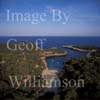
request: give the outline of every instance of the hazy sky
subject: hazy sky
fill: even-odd
[[[56,35],[57,36],[61,35],[66,36],[100,36],[100,0],[0,0],[0,36],[11,35],[26,35],[39,36],[41,35],[52,36]],[[9,10],[11,14],[12,13],[23,13],[21,14],[29,13],[30,15],[31,17],[30,21],[11,21],[7,21],[7,10]],[[32,24],[32,16],[31,16],[33,13],[37,13],[39,14],[44,13],[48,14],[46,16],[46,21],[41,22],[39,18],[39,24]],[[61,20],[57,22],[55,21],[54,23],[52,20],[52,12],[53,10],[57,11],[56,14],[59,10],[61,13]],[[62,14],[66,14],[67,22],[65,23],[64,15]],[[58,18],[57,15],[56,18]],[[64,23],[66,24],[63,24]]]

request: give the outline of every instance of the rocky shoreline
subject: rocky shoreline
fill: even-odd
[[[86,52],[87,53],[91,51],[92,50],[87,50],[78,48],[73,46],[74,45],[65,45],[62,47],[66,48],[78,51],[82,52]]]
[[[44,66],[44,70],[42,72],[42,78],[44,79],[48,78],[48,76],[52,77],[49,79],[49,82],[46,82],[46,86],[47,88],[51,88],[52,87],[52,83],[55,79],[56,77],[57,79],[57,75],[58,71],[56,70],[51,70],[49,69],[47,64],[46,59],[50,57],[58,57],[67,55],[68,54],[64,51],[63,53],[55,53],[51,51],[47,51],[45,49],[42,53],[41,60],[43,62]],[[55,49],[56,48],[52,49],[54,52]],[[56,49],[57,51],[57,48]],[[48,50],[49,50],[49,49],[48,48]]]
[[[64,45],[63,48],[66,48],[71,49],[76,51],[88,53],[86,55],[87,59],[88,58],[92,57],[100,58],[100,57],[94,55],[93,57],[93,52],[94,53],[96,53],[99,49],[100,51],[100,48],[95,46],[80,46],[68,45]]]

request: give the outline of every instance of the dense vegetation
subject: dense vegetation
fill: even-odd
[[[21,76],[30,75],[41,75],[43,69],[41,68],[43,68],[40,60],[40,52],[42,51],[38,50],[36,52],[35,48],[31,51],[25,51],[27,50],[21,51],[18,50],[14,51],[9,51],[6,46],[6,44],[0,44],[0,98],[2,98],[2,100],[26,100],[28,99],[33,100],[37,100],[34,98],[37,98],[34,92],[36,92],[40,89],[33,88],[35,89],[31,88],[26,89],[28,88],[26,88],[24,89],[20,87],[21,88],[16,89],[11,87],[11,85],[10,81],[8,77],[10,75],[14,75],[18,76],[23,75]],[[37,69],[35,66],[36,64],[39,65]],[[33,44],[34,46],[34,43]]]
[[[12,52],[7,50],[5,46],[5,44],[0,44],[0,96],[1,100],[99,100],[100,98],[100,58],[98,58],[98,56],[100,53],[100,49],[97,49],[96,52],[92,52],[95,54],[90,54],[93,56],[90,58],[70,59],[69,60],[67,59],[64,63],[64,67],[62,71],[58,74],[60,80],[62,81],[65,79],[69,79],[67,80],[73,79],[77,80],[78,79],[84,79],[85,83],[85,87],[80,88],[74,87],[60,87],[57,94],[56,95],[53,91],[51,92],[49,91],[41,95],[42,94],[38,92],[43,90],[42,89],[42,88],[35,87],[37,88],[20,88],[16,89],[11,87],[9,81],[8,76],[11,75],[28,75],[26,74],[34,75],[36,74],[41,75],[43,66],[41,63],[40,58],[41,54],[41,50],[37,50],[37,52],[34,48],[32,51],[16,51]],[[60,49],[48,49],[45,51],[51,51],[54,53],[64,53],[64,51]],[[38,63],[39,67],[35,67]]]
[[[61,81],[62,83],[64,79],[69,79],[67,80],[73,79],[77,80],[78,79],[83,79],[84,81],[84,87],[79,87],[81,88],[75,87],[63,87],[63,83],[62,86],[61,88],[60,86],[58,93],[56,95],[52,92],[48,92],[44,95],[39,97],[38,99],[41,100],[100,100],[100,59],[94,58],[81,58],[79,59],[70,59],[65,61],[64,63],[64,67],[62,71],[60,71],[59,75],[58,73],[59,78]]]
[[[50,52],[52,52],[54,54],[55,53],[59,53],[57,54],[61,53],[65,53],[63,49],[51,48],[49,49],[45,49],[45,51]]]
[[[91,54],[90,55],[94,57],[100,57],[100,48],[98,48],[95,52],[91,52]]]
[[[60,74],[62,74],[61,80],[63,80],[65,78],[69,79],[67,80],[74,79],[84,79],[85,86],[83,87],[85,88],[74,88],[76,87],[70,88],[61,88],[61,95],[64,100],[99,100],[100,98],[100,59],[88,58],[81,58],[79,59],[72,59],[65,61],[64,66],[64,71]]]
[[[98,47],[94,46],[72,46],[78,48],[85,50],[94,50],[98,49]]]
[[[91,52],[89,52],[91,57],[98,57],[96,58],[100,57],[100,47],[94,46],[73,46],[73,47],[85,50],[89,50]]]
[[[6,46],[6,44],[2,44],[4,43],[0,44],[0,98],[2,98],[2,100],[39,100],[37,99],[41,100],[47,97],[48,99],[48,93],[51,97],[49,99],[54,96],[54,93],[51,93],[47,92],[42,98],[39,93],[41,90],[42,92],[42,88],[35,87],[31,88],[25,88],[21,87],[17,89],[13,88],[12,87],[10,81],[8,77],[10,75],[14,75],[18,76],[20,75],[24,76],[29,75],[33,76],[36,75],[40,75],[40,77],[43,70],[43,63],[41,63],[41,59],[40,59],[42,51],[40,50],[35,50],[35,48],[31,51],[24,50],[22,51],[18,50],[14,51],[9,51]],[[64,53],[63,50],[55,49],[50,49],[46,50],[54,53]],[[9,46],[12,47],[13,47],[13,43]],[[52,96],[49,94],[53,94],[53,96]],[[37,68],[36,65],[39,65]],[[37,79],[39,78],[38,76]],[[34,43],[33,44],[34,46]]]

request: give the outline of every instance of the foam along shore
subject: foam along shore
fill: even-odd
[[[87,53],[92,51],[94,50],[90,50],[82,49],[78,47],[72,46],[74,45],[65,45],[62,47],[66,48],[78,51],[82,52],[86,52]],[[81,46],[80,45],[80,47],[81,47]]]

